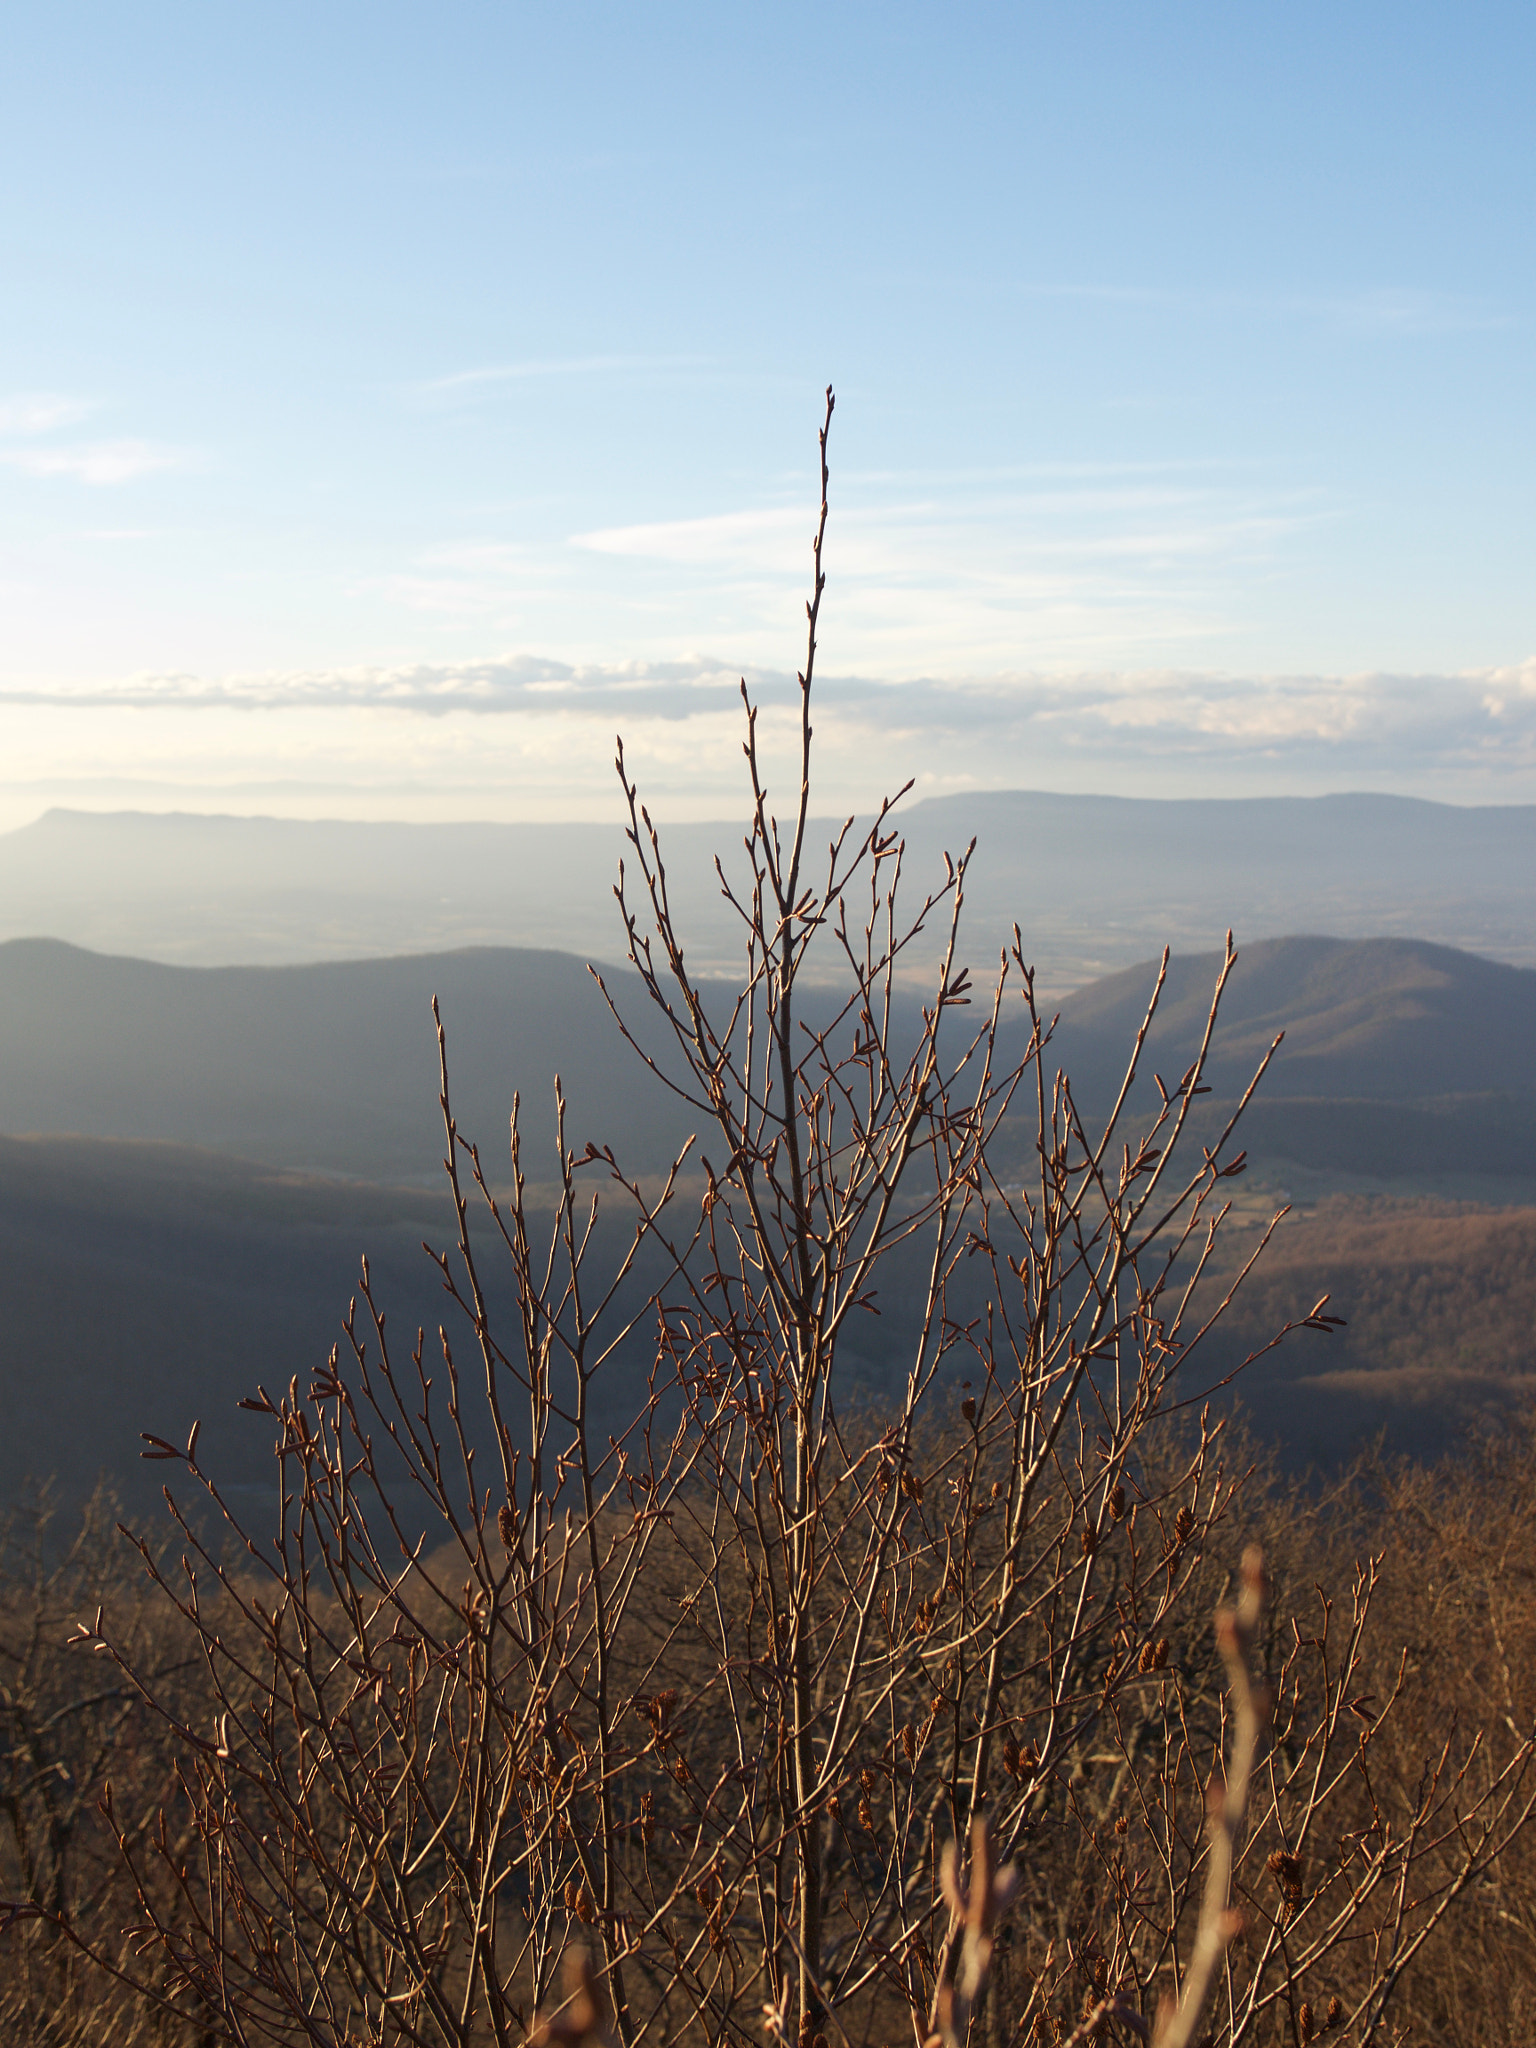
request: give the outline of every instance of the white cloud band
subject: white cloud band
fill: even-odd
[[[1451,675],[1276,676],[1255,678],[1168,671],[915,680],[893,683],[855,676],[824,676],[818,686],[819,717],[845,730],[873,724],[883,732],[965,745],[1032,738],[1068,753],[1108,751],[1208,758],[1257,754],[1278,761],[1327,749],[1334,758],[1362,763],[1409,755],[1483,761],[1490,769],[1529,770],[1536,762],[1536,658],[1510,667]],[[204,679],[188,674],[152,675],[86,690],[4,688],[0,703],[68,708],[196,711],[213,708],[292,713],[321,708],[385,710],[436,718],[456,714],[682,721],[733,710],[739,699],[739,672],[711,659],[584,666],[520,655],[474,661]],[[755,699],[786,702],[795,687],[789,676],[760,670],[747,675]]]

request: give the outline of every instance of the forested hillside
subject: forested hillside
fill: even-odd
[[[507,1117],[517,1089],[534,1206],[554,1179],[552,1076],[564,1076],[571,1143],[608,1142],[634,1171],[655,1174],[698,1123],[623,1044],[591,976],[568,954],[502,949],[279,969],[179,969],[34,941],[0,946],[0,1118],[15,1136],[0,1143],[0,1275],[9,1331],[0,1383],[0,1491],[48,1474],[76,1496],[103,1470],[145,1503],[156,1481],[137,1461],[140,1429],[181,1437],[196,1417],[235,1485],[261,1485],[268,1438],[234,1407],[253,1386],[311,1372],[336,1340],[366,1252],[401,1327],[433,1329],[442,1312],[437,1276],[419,1246],[449,1229],[431,994],[440,995],[460,1127],[479,1142],[493,1184],[508,1179]],[[1294,1460],[1335,1459],[1383,1428],[1402,1446],[1430,1447],[1516,1395],[1532,1365],[1536,1199],[1536,1109],[1527,1050],[1536,1040],[1536,974],[1419,943],[1294,939],[1246,946],[1232,975],[1196,1132],[1212,1135],[1278,1029],[1287,1037],[1245,1122],[1249,1175],[1236,1183],[1245,1243],[1282,1201],[1294,1207],[1210,1358],[1210,1383],[1326,1291],[1348,1327],[1333,1338],[1298,1337],[1244,1378],[1242,1401]],[[1080,991],[1064,1003],[1046,1069],[1068,1068],[1081,1103],[1102,1109],[1155,979],[1147,964]],[[1175,959],[1145,1057],[1144,1102],[1155,1070],[1172,1086],[1197,1052],[1215,960]],[[851,1383],[881,1398],[904,1372],[912,1336],[894,1272],[874,1317],[850,1324],[842,1356]],[[633,976],[613,973],[608,985],[660,1055]],[[1028,1120],[1014,1119],[997,1142],[1020,1176],[1030,1171]]]

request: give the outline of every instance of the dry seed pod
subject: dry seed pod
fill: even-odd
[[[1281,1849],[1271,1853],[1266,1860],[1266,1867],[1275,1879],[1281,1891],[1285,1904],[1289,1907],[1294,1907],[1300,1903],[1302,1896],[1302,1876],[1300,1860],[1292,1853]]]

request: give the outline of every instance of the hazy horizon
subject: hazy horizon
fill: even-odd
[[[1383,799],[1456,811],[1536,809],[1536,798],[1460,798],[1350,785],[1312,790],[1227,791],[1209,790],[1180,795],[1169,791],[1143,791],[1000,782],[953,791],[909,792],[902,802],[902,812],[954,798],[982,801],[1000,797],[1078,798],[1117,804],[1271,804],[1291,802],[1314,804],[1362,799]],[[133,805],[49,803],[16,824],[0,827],[0,837],[10,836],[53,815],[98,818],[173,818],[224,819],[282,824],[479,825],[558,824],[588,825],[604,822],[600,815],[554,814],[513,818],[467,815],[404,817],[386,810],[366,816],[340,811],[295,812],[185,804]],[[737,828],[743,821],[723,797],[718,813],[688,814],[679,822]],[[817,814],[828,819],[845,814],[832,807],[821,807]]]
[[[904,899],[912,910],[974,837],[961,944],[973,965],[993,961],[1018,922],[1042,991],[1056,995],[1158,954],[1208,950],[1232,927],[1241,943],[1304,934],[1422,939],[1514,965],[1536,966],[1536,805],[1465,808],[1370,793],[1317,798],[1144,800],[995,790],[912,801],[895,814],[906,836]],[[617,821],[423,822],[287,819],[200,813],[54,811],[0,838],[0,939],[49,936],[105,953],[190,965],[264,965],[388,957],[483,945],[551,948],[597,961],[620,962],[629,947],[611,892],[627,847]],[[670,894],[690,961],[712,975],[739,972],[741,930],[714,872],[717,857],[744,884],[741,820],[680,820],[660,818]],[[824,813],[810,820],[809,845],[823,850],[844,820]],[[902,976],[919,984],[933,965],[921,947],[908,954]],[[813,980],[837,969],[831,948],[808,963]]]

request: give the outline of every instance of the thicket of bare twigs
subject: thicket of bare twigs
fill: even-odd
[[[7,1591],[8,1957],[24,1959],[35,2039],[86,2040],[68,2015],[92,1958],[121,2039],[257,2043],[763,2042],[1378,2042],[1439,2027],[1498,2041],[1472,1959],[1499,1954],[1511,2041],[1535,1979],[1523,1883],[1532,1800],[1528,1507],[1472,1530],[1503,1474],[1378,1477],[1374,1493],[1322,1499],[1253,1481],[1201,1404],[1204,1339],[1232,1296],[1231,1262],[1214,1262],[1239,1119],[1208,1149],[1187,1137],[1205,1059],[1144,1093],[1139,1035],[1119,1102],[1090,1128],[1054,1066],[1021,939],[982,988],[962,963],[963,854],[908,916],[892,806],[820,849],[807,838],[830,396],[793,804],[774,814],[747,704],[748,883],[719,879],[740,914],[745,973],[727,1013],[705,1002],[672,919],[661,841],[622,763],[633,859],[618,891],[632,961],[670,1036],[667,1054],[634,1054],[693,1107],[700,1135],[659,1187],[561,1139],[554,1203],[533,1198],[513,1112],[509,1184],[454,1124],[444,1040],[442,1107],[458,1241],[438,1259],[452,1319],[434,1336],[396,1334],[366,1278],[331,1361],[253,1406],[277,1432],[281,1526],[246,1526],[188,1445],[150,1447],[180,1467],[177,1543],[92,1595],[74,1581],[100,1546]],[[851,1331],[898,1296],[888,1403],[851,1407],[837,1361]],[[841,961],[843,1006],[808,1023],[797,990],[810,948]],[[914,1033],[897,980],[932,958],[933,992]],[[102,1778],[115,1859],[75,1821]],[[1027,1177],[1012,1171],[1021,1117],[1032,1132]]]

